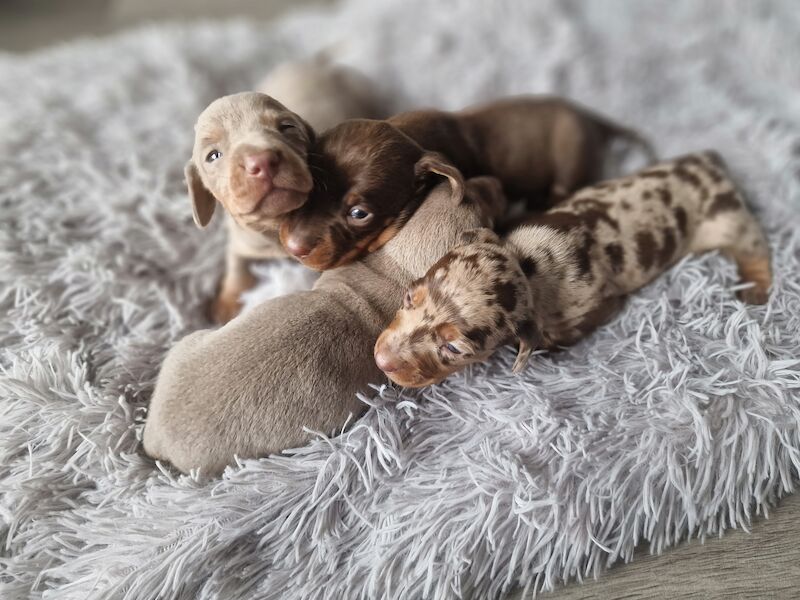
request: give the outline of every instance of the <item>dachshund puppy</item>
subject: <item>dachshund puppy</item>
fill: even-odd
[[[302,205],[312,187],[312,178],[306,162],[307,152],[315,134],[310,125],[270,96],[255,92],[246,92],[223,97],[214,101],[201,113],[195,126],[195,141],[191,160],[186,165],[185,172],[195,223],[202,228],[208,224],[219,200],[229,216],[229,242],[226,257],[226,270],[219,294],[212,306],[212,319],[217,322],[225,322],[240,312],[240,294],[255,283],[245,260],[255,258],[277,258],[286,256],[276,238],[279,217]]]
[[[331,64],[322,56],[309,61],[285,64],[276,68],[259,87],[270,93],[247,92],[223,97],[211,103],[200,115],[196,123],[194,149],[185,171],[195,222],[202,229],[208,224],[219,201],[227,212],[228,240],[225,275],[218,295],[212,306],[212,319],[218,323],[225,323],[241,311],[240,294],[256,283],[249,270],[250,261],[287,257],[278,237],[279,218],[302,205],[312,187],[312,178],[306,157],[317,130],[322,131],[350,118],[381,116],[377,95],[371,82],[353,70]]]
[[[543,208],[564,198],[568,193],[597,179],[610,141],[617,136],[640,142],[651,156],[650,146],[636,133],[565,100],[556,98],[514,97],[454,113],[429,110],[404,113],[384,121],[350,120],[335,127],[319,137],[308,157],[316,183],[307,203],[286,217],[279,232],[286,250],[317,271],[342,265],[379,248],[401,228],[427,192],[434,175],[450,175],[457,169],[466,177],[489,175],[499,178],[509,199],[525,198],[534,207]]]
[[[654,166],[634,175],[585,188],[557,208],[537,216],[511,232],[503,245],[495,234],[485,229],[466,233],[460,245],[433,265],[424,277],[411,285],[395,318],[376,343],[374,354],[377,365],[397,384],[415,388],[439,382],[467,364],[486,360],[500,345],[517,340],[520,345],[514,371],[522,370],[533,348],[549,349],[573,343],[610,319],[623,305],[625,296],[648,283],[686,254],[719,249],[736,261],[741,281],[754,284],[738,293],[741,300],[756,304],[766,303],[772,280],[769,249],[762,228],[748,209],[717,154],[709,152],[686,156]]]

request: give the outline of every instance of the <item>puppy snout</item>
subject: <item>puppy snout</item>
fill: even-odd
[[[281,157],[279,153],[274,151],[265,151],[261,152],[248,154],[243,157],[243,165],[246,172],[249,176],[261,179],[269,180],[274,176],[281,161]]]
[[[384,347],[377,348],[374,354],[374,358],[377,366],[382,371],[386,373],[393,373],[399,370],[401,366],[400,362],[389,350]]]
[[[310,254],[314,247],[314,244],[309,242],[309,240],[300,236],[289,235],[285,240],[284,244],[287,251],[294,256],[301,259],[306,257]]]

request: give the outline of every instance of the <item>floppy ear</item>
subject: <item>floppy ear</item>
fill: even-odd
[[[500,244],[500,238],[491,229],[485,228],[477,228],[460,233],[458,245],[466,245],[476,243],[489,243]]]
[[[536,327],[532,321],[525,320],[518,324],[516,333],[519,339],[519,348],[517,356],[512,369],[512,373],[520,373],[526,366],[532,351],[541,344],[541,337]]]
[[[214,212],[216,205],[216,200],[212,194],[208,191],[202,182],[197,168],[192,160],[189,160],[186,165],[184,171],[186,181],[189,195],[192,203],[193,217],[195,224],[201,229],[207,226]]]
[[[441,154],[434,152],[425,152],[415,165],[414,172],[418,188],[423,187],[424,183],[431,173],[446,177],[449,181],[451,188],[451,197],[455,205],[459,204],[463,200],[465,186],[464,179],[459,170],[453,165]]]

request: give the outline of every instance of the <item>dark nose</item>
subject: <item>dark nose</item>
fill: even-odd
[[[389,373],[396,372],[401,366],[399,361],[385,347],[381,347],[376,349],[374,356],[376,364],[382,372]]]
[[[285,239],[285,248],[290,254],[298,258],[303,258],[309,255],[313,249],[314,245],[304,238],[299,236],[290,236]]]
[[[262,152],[245,155],[243,161],[246,173],[250,176],[263,179],[270,179],[274,174],[280,164],[281,158],[279,154],[273,151]]]

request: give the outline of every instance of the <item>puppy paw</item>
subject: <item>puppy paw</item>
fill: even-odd
[[[754,283],[751,287],[741,290],[737,293],[738,298],[744,302],[752,304],[766,304],[769,298],[769,289],[772,283],[772,277],[769,258],[764,256],[741,256],[737,258],[737,264],[741,283]]]
[[[210,304],[209,311],[209,316],[212,322],[223,325],[231,320],[241,312],[242,308],[242,304],[238,295],[220,295]]]
[[[741,301],[749,304],[760,305],[766,304],[769,299],[769,292],[767,288],[755,284],[754,286],[737,292],[737,296]]]

